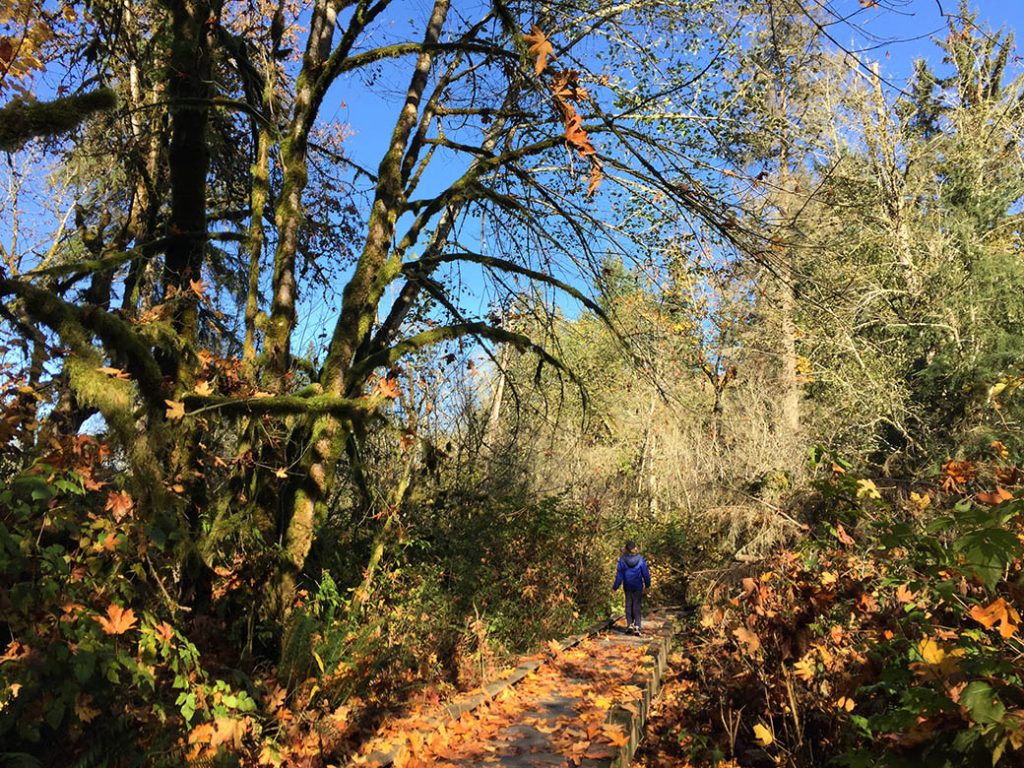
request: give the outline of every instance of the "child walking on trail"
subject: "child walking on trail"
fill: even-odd
[[[624,591],[625,599],[625,610],[627,625],[627,632],[637,635],[641,635],[641,605],[643,590],[650,587],[651,583],[650,571],[644,557],[640,554],[635,541],[627,541],[623,553],[619,559],[613,591],[622,586]]]

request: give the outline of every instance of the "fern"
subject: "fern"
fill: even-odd
[[[317,623],[314,617],[301,608],[294,610],[289,618],[283,634],[279,664],[279,677],[287,682],[289,687],[309,676],[312,666],[311,642]]]

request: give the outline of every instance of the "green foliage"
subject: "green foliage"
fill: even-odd
[[[11,637],[0,665],[0,738],[12,748],[20,746],[36,755],[50,755],[52,749],[72,750],[59,759],[69,765],[77,752],[82,765],[116,762],[124,765],[161,764],[154,755],[174,752],[177,738],[195,723],[237,712],[254,712],[254,699],[224,681],[212,679],[200,663],[199,649],[165,620],[166,608],[141,599],[152,594],[147,572],[123,558],[127,544],[143,533],[125,509],[108,504],[108,514],[96,514],[104,505],[97,501],[106,446],[83,436],[54,452],[49,463],[38,462],[0,484],[0,580],[6,585],[3,598],[4,620]]]

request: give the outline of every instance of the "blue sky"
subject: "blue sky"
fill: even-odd
[[[827,30],[837,43],[869,60],[879,60],[884,77],[895,87],[903,86],[916,58],[927,58],[941,74],[940,50],[933,39],[946,37],[947,19],[942,15],[957,13],[959,0],[879,0],[877,7],[866,7],[858,0],[806,0],[811,3],[826,4],[837,16],[850,19],[850,23],[836,23]],[[348,82],[339,83],[329,96],[322,117],[343,122],[352,133],[345,146],[352,157],[371,163],[381,156],[394,123],[408,77],[408,62],[398,62],[392,71],[385,69],[369,88],[358,73]],[[1024,30],[1024,0],[977,0],[970,5],[978,11],[978,24],[996,29]],[[395,20],[379,33],[382,38],[416,39],[432,4],[429,0],[406,0]],[[459,291],[460,303],[470,311],[486,312],[489,297],[477,269],[469,267],[463,271],[464,280]],[[312,330],[331,322],[334,310],[328,297],[314,297],[310,309],[319,317],[305,328],[297,328],[297,348],[314,341]],[[465,167],[459,159],[438,156],[421,193],[433,187],[446,184]],[[571,314],[575,312],[575,301],[567,299],[561,308]],[[455,6],[463,10],[474,5],[473,0],[463,0]],[[1023,70],[1019,60],[1011,65],[1011,76]]]
[[[934,37],[945,37],[946,19],[941,14],[957,12],[958,0],[879,0],[877,7],[864,7],[860,0],[806,0],[810,3],[826,4],[840,17],[851,17],[852,24],[836,24],[829,27],[829,34],[847,49],[861,52],[864,57],[879,60],[889,81],[897,86],[903,85],[915,58],[924,57],[941,71],[940,52],[933,42]],[[390,134],[408,75],[407,61],[392,73],[384,72],[375,83],[357,82],[362,75],[353,76],[353,82],[343,83],[331,93],[322,114],[324,121],[337,120],[352,132],[345,146],[350,155],[369,165],[375,163]],[[970,5],[977,10],[979,23],[994,28],[1005,27],[1017,31],[1024,30],[1024,0],[976,0]],[[400,0],[394,20],[379,32],[382,39],[414,39],[422,27],[419,21],[429,13],[430,0]],[[307,295],[303,297],[313,305],[314,320],[297,331],[296,348],[302,351],[323,329],[323,324],[330,323],[336,310],[336,297]],[[428,188],[449,180],[463,166],[449,158],[439,157],[431,173],[435,176]],[[483,309],[487,301],[481,281],[468,275],[462,291],[466,306],[476,303]],[[462,11],[475,4],[482,9],[488,5],[487,0],[461,0],[455,5]],[[1019,57],[1011,63],[1011,75],[1024,71],[1024,63]],[[6,235],[7,224],[0,221],[0,235]]]
[[[958,11],[958,0],[882,0],[878,8],[868,9],[857,17],[863,30],[877,38],[872,40],[851,30],[844,35],[835,35],[843,43],[854,42],[862,48],[881,46],[876,50],[866,50],[865,55],[879,59],[894,78],[905,77],[913,60],[919,58],[934,60],[938,50],[932,41],[936,36],[944,39],[947,20],[941,13],[952,14]],[[1017,31],[1024,29],[1024,2],[1020,0],[973,0],[971,5],[978,13],[978,24],[997,30],[1001,27]],[[845,0],[834,4],[848,13],[851,7],[860,5],[859,0]]]

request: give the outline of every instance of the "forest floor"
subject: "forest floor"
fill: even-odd
[[[641,637],[625,634],[622,622],[562,643],[553,641],[542,656],[527,658],[517,669],[433,716],[413,716],[385,723],[378,734],[349,765],[353,766],[462,768],[485,765],[525,768],[568,765],[595,768],[627,765],[643,731],[643,725],[665,669],[673,628],[673,615],[667,613],[650,615]]]

